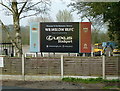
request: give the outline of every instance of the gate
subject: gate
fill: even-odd
[[[13,47],[12,43],[0,43],[0,55],[5,55],[13,57],[14,55],[14,45]]]

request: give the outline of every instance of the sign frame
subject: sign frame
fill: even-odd
[[[91,22],[34,22],[36,23],[31,23],[30,28],[30,52],[50,52],[67,53],[91,53]],[[67,39],[71,41],[69,41],[68,41],[65,43],[67,44],[61,42],[61,45],[59,45],[60,43],[60,39],[64,41],[63,42],[67,40]],[[37,30],[37,33],[33,35],[33,30]],[[64,31],[67,29],[69,30],[71,29],[72,32],[68,32]],[[68,48],[63,48],[63,46],[65,46]],[[72,31],[73,28],[74,31]],[[58,43],[58,44],[56,43],[57,41]],[[70,44],[69,42],[70,42],[72,43]],[[52,40],[51,38],[52,35]],[[69,44],[68,46],[67,43]],[[58,45],[56,46],[53,45]],[[67,47],[72,47],[70,48]],[[54,39],[54,43],[53,41]],[[71,44],[73,43],[73,45]],[[73,46],[69,46],[71,45]],[[37,27],[34,27],[35,26]],[[33,43],[34,42],[36,43]]]

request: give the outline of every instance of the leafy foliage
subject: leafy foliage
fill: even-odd
[[[109,41],[109,39],[108,32],[105,32],[105,33],[101,31],[93,30],[92,33],[92,44],[105,42]]]
[[[85,2],[75,1],[75,2],[70,4],[69,7],[70,5],[73,9],[73,11],[78,11],[78,13],[81,17],[82,18],[86,18],[94,24],[92,25],[96,25],[97,28],[99,27],[101,28],[102,25],[106,23],[107,25],[108,23],[108,27],[109,35],[110,39],[114,40],[116,36],[116,38],[118,43],[119,48],[120,46],[120,28],[119,23],[120,25],[120,18],[119,20],[120,15],[120,11],[119,13],[120,7],[120,2]],[[96,29],[98,30],[100,30],[98,29]]]

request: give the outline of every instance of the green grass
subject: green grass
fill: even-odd
[[[70,82],[74,82],[87,83],[108,83],[113,82],[111,83],[116,82],[120,82],[120,80],[118,79],[106,80],[107,79],[97,78],[89,78],[87,79],[77,78],[65,77],[67,78],[63,78],[62,81]]]
[[[104,89],[120,89],[120,86],[106,86],[104,87],[102,88]]]

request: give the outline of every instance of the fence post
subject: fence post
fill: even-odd
[[[102,71],[103,79],[107,78],[105,76],[105,55],[103,55],[102,58],[102,69],[103,73]]]
[[[22,58],[22,75],[24,81],[25,79],[25,58],[23,53]]]
[[[63,70],[64,72],[63,64],[64,58],[62,54],[61,57],[61,77],[62,79],[64,75]]]

